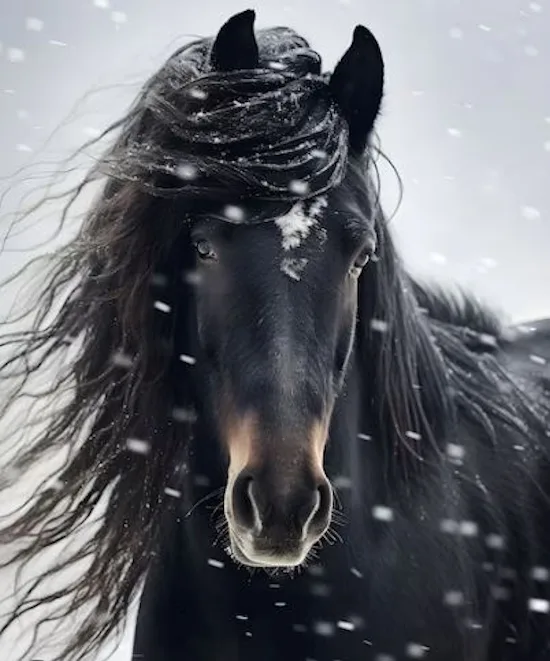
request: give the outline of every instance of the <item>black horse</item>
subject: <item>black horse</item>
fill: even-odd
[[[468,296],[452,296],[414,281],[402,267],[378,201],[372,132],[383,98],[383,60],[375,37],[363,26],[356,27],[351,45],[331,74],[322,73],[320,57],[291,29],[254,30],[252,10],[231,17],[215,38],[197,41],[176,52],[148,83],[127,116],[110,128],[119,132],[115,143],[74,194],[99,177],[106,178],[100,197],[45,284],[46,299],[31,332],[7,337],[12,353],[3,373],[19,371],[23,384],[76,341],[77,355],[50,393],[69,383],[70,401],[22,452],[13,467],[23,471],[54,446],[73,450],[57,482],[38,493],[26,512],[1,531],[4,541],[41,530],[13,559],[24,560],[80,528],[105,494],[107,507],[100,526],[84,549],[93,560],[81,579],[50,599],[73,598],[58,617],[92,603],[92,610],[60,659],[80,658],[103,642],[120,622],[146,577],[137,623],[133,659],[144,661],[377,661],[530,661],[550,659],[550,320],[505,329],[496,315]],[[44,322],[55,296],[66,289],[67,297],[54,321]],[[4,628],[35,604],[29,590]],[[83,556],[76,552],[50,569],[52,576]],[[13,407],[22,391],[18,385],[6,402]]]

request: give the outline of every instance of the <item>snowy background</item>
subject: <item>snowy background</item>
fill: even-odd
[[[518,321],[550,314],[550,84],[550,0],[291,0],[259,0],[250,4],[233,0],[74,0],[0,0],[0,178],[0,188],[28,189],[24,172],[13,178],[14,171],[32,161],[55,162],[104,127],[127,107],[144,79],[188,38],[213,33],[232,13],[254,6],[259,27],[285,23],[303,33],[324,57],[325,68],[332,68],[349,44],[354,25],[361,22],[371,28],[381,44],[386,61],[387,82],[384,115],[379,128],[383,149],[398,169],[404,184],[404,199],[392,225],[409,268],[441,281],[462,283]],[[384,166],[383,192],[388,213],[393,212],[399,196],[394,174]],[[19,253],[0,254],[0,278],[4,277],[25,257]],[[133,621],[130,617],[127,637],[112,661],[130,661]],[[2,661],[14,659],[14,647],[4,641],[0,653]],[[1,216],[18,206],[17,196],[2,203]],[[26,247],[24,235],[11,244],[12,248]],[[0,581],[0,597],[5,597],[10,583]],[[6,310],[6,300],[0,300],[0,314]],[[60,123],[62,128],[45,142]]]

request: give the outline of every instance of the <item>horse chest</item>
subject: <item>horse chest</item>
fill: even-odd
[[[337,545],[323,550],[318,561],[297,575],[270,578],[264,571],[253,573],[238,567],[219,549],[213,550],[206,528],[188,526],[185,545],[192,558],[184,581],[179,581],[179,597],[184,605],[178,624],[184,657],[175,656],[174,661],[181,658],[211,661],[265,661],[393,661],[424,658],[439,661],[461,661],[465,658],[454,611],[442,607],[439,595],[431,594],[432,588],[414,562],[407,562],[404,556],[394,558],[391,563],[379,563],[373,575],[363,574],[351,562],[345,546]],[[401,566],[391,571],[391,565],[401,560]],[[472,630],[472,635],[483,637],[483,633]]]

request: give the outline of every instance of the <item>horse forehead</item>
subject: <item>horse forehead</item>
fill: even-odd
[[[280,269],[290,280],[299,281],[314,251],[322,249],[326,238],[326,230],[324,223],[327,214],[328,200],[326,196],[321,196],[311,201],[302,201],[297,203],[285,214],[275,219],[275,224],[280,231],[281,251]]]

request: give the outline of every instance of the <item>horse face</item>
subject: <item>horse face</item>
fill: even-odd
[[[327,91],[347,121],[349,144],[348,170],[343,182],[324,196],[298,203],[285,215],[267,223],[237,225],[210,219],[195,222],[192,231],[200,284],[197,291],[197,328],[220,437],[230,456],[224,504],[234,558],[250,566],[296,566],[303,562],[311,548],[326,533],[332,514],[332,491],[322,464],[334,403],[342,385],[353,341],[357,303],[358,279],[374,249],[375,240],[366,192],[366,176],[360,162],[382,100],[384,67],[378,42],[364,26],[356,27],[351,44],[329,78]],[[212,43],[211,68],[225,72],[268,66],[277,54],[259,49],[253,29],[254,12],[248,10],[229,19]]]
[[[197,309],[198,334],[220,435],[229,457],[228,477],[224,503],[233,554],[242,563],[255,566],[293,566],[302,563],[311,548],[328,529],[332,510],[332,492],[323,467],[323,457],[334,403],[343,381],[353,341],[356,314],[358,279],[375,248],[375,237],[366,215],[345,183],[327,195],[294,206],[286,215],[259,225],[234,225],[216,220],[206,220],[195,223],[192,230],[198,272]]]

